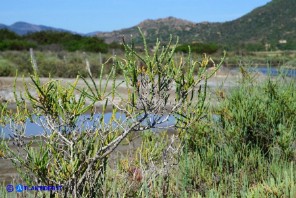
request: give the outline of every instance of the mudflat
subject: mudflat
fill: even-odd
[[[8,101],[12,106],[15,101],[14,96],[14,90],[18,95],[20,92],[24,92],[24,88],[25,88],[24,84],[27,84],[30,91],[33,95],[37,93],[33,88],[32,84],[31,79],[27,77],[25,78],[4,77],[0,77],[0,101]],[[228,87],[232,87],[236,85],[240,75],[238,71],[234,71],[227,69],[221,69],[218,73],[208,80],[208,87],[218,87],[222,85],[227,88]],[[116,81],[116,84],[121,84],[118,87],[118,91],[122,98],[126,97],[126,86],[123,82],[123,78],[119,77]],[[74,83],[76,79],[62,78],[52,78],[52,79],[61,81],[65,85],[70,85]],[[81,89],[86,88],[85,83],[80,79],[77,84],[77,88]],[[41,83],[45,83],[49,81],[49,78],[40,78]],[[109,82],[107,86],[107,91],[110,91],[112,87],[112,82]],[[106,86],[106,80],[102,80],[102,86]],[[99,84],[99,80],[95,80],[96,83]],[[75,92],[78,96],[79,91]],[[96,106],[100,106],[99,102]],[[202,80],[201,84],[205,83]],[[119,100],[121,98],[116,98]]]

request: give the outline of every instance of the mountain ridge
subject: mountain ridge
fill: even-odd
[[[7,29],[13,32],[14,32],[19,35],[25,35],[29,33],[33,33],[41,31],[50,31],[67,32],[71,32],[71,31],[60,28],[58,28],[42,25],[37,25],[26,22],[20,21],[19,21],[10,25],[0,24],[0,29]]]
[[[154,43],[158,37],[161,41],[168,42],[170,35],[178,36],[181,43],[207,43],[211,42],[218,43],[222,45],[243,45],[247,43],[250,44],[260,45],[262,49],[265,44],[278,45],[280,41],[287,42],[286,46],[296,47],[296,19],[296,0],[272,0],[272,1],[262,6],[256,8],[245,15],[236,19],[230,21],[217,23],[213,22],[206,22],[196,23],[186,21],[182,23],[182,19],[178,19],[173,17],[168,17],[163,19],[149,20],[144,21],[135,26],[111,32],[98,33],[97,36],[103,39],[108,43],[116,41],[119,42],[123,36],[127,40],[131,40],[130,35],[133,35],[133,41],[137,44],[142,43],[141,38],[137,27],[140,27],[145,36],[148,43]]]
[[[157,39],[164,42],[168,42],[171,35],[179,37],[180,43],[217,43],[224,46],[231,45],[240,45],[249,44],[260,45],[261,48],[266,45],[279,45],[279,41],[283,41],[288,48],[296,48],[296,17],[296,0],[272,0],[272,1],[263,6],[256,8],[250,12],[243,16],[233,20],[225,22],[205,22],[197,23],[186,20],[173,17],[172,16],[164,18],[154,19],[147,19],[132,27],[108,32],[95,31],[91,33],[82,35],[89,36],[96,36],[105,40],[106,43],[121,42],[123,37],[124,37],[126,41],[131,41],[131,35],[135,44],[142,44],[142,39],[138,27],[142,30],[148,44],[154,44]],[[72,32],[62,29],[39,25],[35,25],[23,22],[19,22],[9,26],[0,23],[0,28],[7,28],[19,34],[25,34],[29,32],[47,30]]]

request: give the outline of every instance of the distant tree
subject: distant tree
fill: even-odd
[[[0,29],[0,40],[8,40],[21,39],[21,37],[17,35],[17,34],[13,32],[8,30],[9,29]]]
[[[247,51],[263,51],[265,50],[265,46],[261,43],[249,43],[242,45],[239,47]]]
[[[95,37],[84,37],[80,35],[76,34],[73,34],[69,32],[64,32],[44,31],[40,31],[42,32],[38,32],[27,35],[25,38],[35,42],[39,45],[50,45],[54,44],[59,45],[64,49],[70,51],[77,51],[79,50],[84,51],[97,52],[101,52],[106,53],[108,50],[109,46],[103,41],[105,40]]]
[[[200,53],[206,53],[211,54],[217,52],[217,51],[219,48],[216,44],[212,43],[207,44],[203,43],[195,43],[191,44],[185,44],[181,45],[176,48],[176,51],[180,51],[188,54],[189,50],[188,46],[190,46],[190,48],[191,52]]]
[[[34,43],[24,40],[22,37],[13,32],[6,29],[1,29],[0,32],[0,51],[7,50],[26,50],[32,47],[35,47]]]
[[[4,41],[0,41],[0,51],[9,50],[28,50],[28,49],[36,47],[37,46],[33,43],[28,41],[20,40],[2,40]]]

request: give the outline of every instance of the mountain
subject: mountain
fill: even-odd
[[[111,32],[106,32],[98,33],[97,36],[103,38],[106,42],[121,41],[122,36],[128,41],[133,35],[133,39],[136,45],[142,41],[137,27],[140,27],[145,35],[148,43],[154,43],[157,37],[158,38],[166,43],[169,39],[170,35],[178,36],[181,43],[206,42],[206,43],[213,42],[226,45],[250,43],[259,43],[265,46],[265,43],[278,44],[281,39],[284,43],[296,45],[296,0],[272,0],[272,1],[263,6],[257,8],[245,15],[235,20],[223,23],[211,23],[207,22],[199,23],[195,23],[171,17],[154,20],[147,20],[133,27]]]
[[[202,23],[196,24],[192,22],[172,17],[167,17],[169,18],[165,18],[154,20],[148,19],[133,27],[117,31],[109,32],[102,32],[97,34],[97,36],[102,38],[108,43],[121,41],[122,36],[129,41],[131,34],[135,43],[141,42],[141,38],[138,30],[138,26],[140,28],[145,36],[148,43],[155,43],[157,38],[163,41],[168,41],[170,34],[175,36],[179,36],[182,42],[191,42],[195,38],[200,39],[201,41],[200,35],[202,34],[206,27],[210,25],[214,27],[221,25],[218,23],[213,23],[211,24],[206,22]]]
[[[42,31],[53,31],[66,32],[70,32],[70,31],[58,28],[51,27],[42,25],[36,25],[24,22],[17,22],[9,26],[2,24],[0,24],[0,29],[7,29],[16,33],[20,35],[25,35],[25,34],[37,32]]]
[[[245,15],[237,19],[228,22],[220,23],[212,23],[208,22],[196,23],[181,19],[170,17],[153,20],[146,20],[135,26],[111,32],[92,32],[84,36],[96,36],[103,39],[108,43],[117,42],[121,42],[123,36],[128,43],[131,39],[131,35],[135,44],[142,44],[142,39],[137,27],[140,27],[146,38],[147,43],[153,45],[158,37],[159,41],[168,42],[171,35],[179,37],[179,43],[183,44],[190,43],[215,43],[226,46],[233,46],[254,45],[260,48],[265,48],[266,44],[272,46],[276,49],[296,49],[296,0],[273,0],[263,6],[257,8]],[[36,32],[46,30],[70,32],[62,29],[39,25],[35,25],[23,22],[18,22],[9,26],[0,23],[0,29],[6,28],[20,35],[26,34],[30,32]]]
[[[274,43],[280,40],[285,40],[288,42],[296,42],[296,36],[295,38],[296,30],[296,0],[274,0],[264,6],[258,8],[236,20],[222,24],[221,29],[221,35],[222,33],[221,40],[223,42],[239,41],[258,42],[267,42]]]
[[[0,24],[0,29],[4,29],[8,27],[7,26],[3,24]]]
[[[89,36],[89,37],[93,36],[97,36],[95,35],[102,33],[102,31],[96,31],[92,32],[89,33],[83,34],[85,36]]]

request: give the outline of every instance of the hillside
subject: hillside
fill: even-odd
[[[8,27],[7,26],[3,24],[0,24],[0,29],[4,29]]]
[[[196,23],[172,17],[153,20],[149,19],[142,22],[135,26],[111,32],[102,32],[98,31],[87,34],[84,36],[96,36],[105,40],[106,43],[121,42],[123,36],[127,42],[131,40],[131,34],[135,44],[143,44],[138,29],[139,26],[145,35],[148,44],[153,45],[157,38],[164,42],[168,41],[171,35],[178,36],[180,44],[205,43],[215,43],[231,49],[236,49],[239,47],[252,51],[265,50],[267,46],[272,49],[296,50],[296,0],[273,0],[263,6],[257,8],[245,15],[235,20],[223,23],[210,23],[208,22]],[[36,25],[23,22],[18,22],[9,26],[4,24],[0,24],[0,29],[7,29],[21,35],[25,35],[29,33],[44,31],[71,32],[66,30],[57,28],[40,25]]]
[[[296,0],[274,0],[265,6],[257,8],[248,14],[236,20],[226,23],[222,24],[221,28],[222,36],[220,41],[225,43],[229,43],[233,41],[250,42],[258,42],[276,44],[281,40],[286,40],[288,44],[296,43],[296,36],[295,38],[296,30]]]
[[[0,24],[0,29],[7,29],[13,32],[14,32],[19,35],[25,35],[29,33],[31,33],[43,31],[50,31],[65,32],[69,32],[68,30],[64,30],[64,29],[57,28],[41,25],[36,25],[24,22],[17,22],[9,26],[2,24]]]
[[[127,39],[129,39],[131,34],[136,44],[141,41],[137,27],[140,27],[146,36],[148,43],[153,43],[158,38],[163,41],[168,41],[170,34],[177,36],[179,36],[181,42],[183,43],[206,42],[204,43],[215,42],[224,45],[232,45],[255,44],[263,46],[267,43],[275,47],[285,46],[287,48],[296,48],[296,37],[294,36],[296,33],[296,0],[273,0],[272,2],[268,3],[264,6],[255,9],[249,13],[233,21],[222,23],[210,23],[206,22],[202,23],[195,23],[171,17],[154,20],[147,20],[133,27],[112,32],[98,33],[97,36],[104,39],[109,43],[114,41],[119,42],[123,36]],[[279,45],[279,40],[285,40],[286,44]]]
[[[165,18],[154,20],[146,20],[135,26],[130,28],[123,29],[118,31],[97,33],[97,36],[104,39],[108,43],[121,41],[122,37],[129,41],[130,39],[130,35],[133,35],[133,39],[135,43],[141,42],[140,33],[139,35],[138,27],[140,27],[146,37],[148,43],[153,44],[157,38],[163,41],[168,41],[171,35],[178,36],[182,42],[203,41],[207,39],[204,35],[210,34],[212,30],[217,28],[222,24],[218,23],[209,23],[205,22],[196,24],[192,22],[172,17]]]

